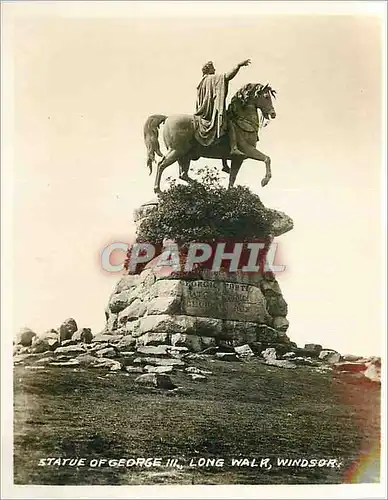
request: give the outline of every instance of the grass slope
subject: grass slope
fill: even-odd
[[[136,375],[122,372],[108,373],[96,369],[50,368],[32,370],[22,366],[15,366],[14,387],[15,392],[14,415],[14,484],[80,485],[85,484],[115,485],[132,484],[287,484],[342,483],[350,466],[379,446],[380,389],[376,385],[358,380],[351,375],[343,376],[318,373],[307,367],[290,370],[267,366],[259,358],[248,362],[226,362],[215,360],[195,360],[192,364],[213,371],[206,381],[193,381],[186,373],[178,372],[171,377],[180,388],[176,393],[138,387],[134,382]],[[184,466],[180,469],[168,467],[156,468],[72,467],[38,466],[39,459],[48,457],[124,458],[141,457],[177,457]],[[344,465],[333,468],[276,467],[277,458],[336,458]],[[230,459],[240,457],[271,457],[272,470],[258,467],[230,467]],[[213,457],[226,459],[224,467],[195,468],[187,466],[192,457]],[[379,480],[377,476],[366,478],[371,482]]]

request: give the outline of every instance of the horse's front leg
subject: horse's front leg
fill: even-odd
[[[239,145],[240,150],[249,158],[264,162],[266,167],[266,173],[264,178],[262,179],[261,184],[263,187],[267,185],[272,176],[271,169],[271,161],[270,157],[259,151],[253,146],[246,141],[242,141]]]
[[[237,157],[233,157],[231,164],[229,178],[228,189],[231,189],[234,185],[237,175],[244,159],[244,158]]]

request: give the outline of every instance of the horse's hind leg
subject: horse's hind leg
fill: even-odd
[[[227,172],[225,173],[230,173],[230,167],[228,165],[227,160],[226,158],[222,158],[222,164],[223,166],[222,171]]]
[[[232,160],[230,170],[228,188],[229,189],[233,187],[238,173],[244,159],[238,157],[234,157]]]
[[[173,149],[168,151],[161,161],[158,163],[156,176],[155,178],[154,191],[155,193],[159,193],[161,192],[160,185],[161,177],[164,170],[166,168],[172,164],[177,160],[181,153],[178,151]]]

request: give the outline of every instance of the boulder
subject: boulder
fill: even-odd
[[[190,375],[192,379],[192,380],[196,381],[194,380],[200,380],[204,381],[207,380],[206,376],[205,376],[201,374],[191,373]]]
[[[282,354],[282,358],[288,360],[286,359],[291,359],[295,357],[296,355],[296,353],[292,351],[288,352],[283,355]]]
[[[341,357],[341,355],[337,352],[333,350],[322,350],[319,355],[319,359],[329,364],[334,364],[339,362]]]
[[[143,367],[141,366],[125,366],[125,371],[129,373],[143,373]]]
[[[81,328],[74,333],[72,337],[72,340],[76,342],[80,342],[84,343],[89,344],[91,343],[93,339],[93,335],[90,328]]]
[[[102,359],[98,359],[99,363],[94,365],[94,368],[108,368],[113,371],[116,371],[121,370],[122,365],[119,361],[107,358],[100,358]]]
[[[319,364],[318,362],[309,357],[294,357],[291,361],[297,365],[308,366],[318,366]]]
[[[202,348],[207,348],[216,346],[216,339],[213,337],[211,337],[201,336],[201,340]]]
[[[260,354],[263,350],[263,344],[260,342],[254,341],[256,342],[251,342],[249,345],[254,353],[255,354]]]
[[[371,363],[363,373],[364,376],[372,382],[381,383],[381,367],[376,364]]]
[[[86,352],[85,348],[79,345],[69,345],[71,346],[60,347],[56,348],[54,352],[56,354],[76,355],[81,354]]]
[[[138,376],[135,380],[136,383],[141,386],[158,388],[162,389],[169,390],[176,388],[176,386],[168,375],[164,374],[154,373],[149,373]]]
[[[139,283],[139,275],[127,275],[120,278],[120,279],[116,285],[114,291],[113,295],[121,293],[121,292],[130,290],[136,287]]]
[[[235,347],[234,349],[237,355],[241,358],[249,359],[250,358],[254,356],[254,353],[248,344],[246,344],[244,345]]]
[[[138,328],[139,334],[138,336],[148,332],[155,332],[188,333],[195,333],[195,317],[180,315],[173,316],[165,315],[152,315],[140,318]]]
[[[266,325],[259,325],[257,329],[258,332],[256,341],[262,342],[273,343],[278,341],[279,337],[279,332],[274,328],[270,327]]]
[[[175,333],[177,334],[172,334],[171,339],[171,345],[176,346],[187,347],[190,351],[195,352],[200,352],[202,349],[201,337],[194,335],[190,335],[179,333]]]
[[[136,342],[136,341],[132,336],[126,335],[128,336],[124,336],[116,345],[116,348],[120,351],[126,351],[131,348],[135,346]]]
[[[61,343],[61,346],[64,347],[71,345],[75,345],[78,343],[75,340],[71,339],[70,340],[66,340]]]
[[[160,366],[146,365],[143,370],[149,373],[170,373],[173,371],[174,367],[170,365],[166,366]]]
[[[160,356],[167,355],[168,353],[168,349],[172,347],[171,346],[165,345],[159,345],[155,346],[149,345],[145,345],[147,346],[140,346],[136,349],[139,354],[150,355]]]
[[[78,361],[79,365],[87,367],[93,367],[98,364],[101,363],[101,360],[87,353],[86,353],[78,355],[75,359]]]
[[[184,361],[176,358],[168,358],[148,357],[138,357],[132,362],[135,364],[151,365],[162,366],[173,366],[178,367],[185,366],[185,365]]]
[[[238,359],[236,355],[236,353],[230,352],[217,352],[215,355],[216,359],[229,362],[234,361],[238,361]]]
[[[107,358],[112,358],[117,356],[117,350],[112,347],[108,347],[100,349],[96,352],[96,356],[98,357]]]
[[[42,353],[49,350],[53,351],[57,349],[59,345],[58,334],[55,330],[51,330],[43,333],[38,336],[34,337],[31,348],[31,352],[36,353]]]
[[[16,337],[16,344],[19,344],[25,347],[31,346],[34,337],[36,337],[36,333],[34,332],[30,329],[26,327],[21,329],[18,333]]]
[[[168,355],[172,357],[179,358],[181,358],[185,356],[189,351],[187,347],[181,346],[166,346],[167,348],[166,350]]]
[[[107,333],[115,331],[118,327],[118,317],[119,315],[109,311],[106,315],[106,324],[104,330]]]
[[[54,361],[49,363],[50,366],[64,367],[73,366],[77,366],[81,363],[75,358],[67,361]]]
[[[156,346],[161,344],[165,345],[169,344],[169,334],[165,332],[147,332],[147,333],[137,338],[137,345],[152,346]]]
[[[144,315],[147,309],[143,301],[139,299],[135,299],[131,304],[121,311],[118,315],[118,324],[120,325],[124,324],[128,321],[134,320]]]
[[[59,341],[62,342],[66,340],[71,340],[72,336],[78,329],[76,321],[72,318],[68,318],[68,319],[64,321],[61,325],[59,329]]]
[[[123,336],[124,335],[115,335],[101,334],[97,334],[97,335],[93,337],[93,343],[102,343],[117,344],[122,340]]]
[[[355,355],[349,354],[344,354],[346,355],[342,355],[341,358],[342,361],[354,362],[364,359],[362,358],[364,357]]]
[[[164,314],[173,314],[179,312],[180,306],[180,298],[172,296],[168,296],[164,297],[156,297],[149,301],[146,308],[147,314],[153,315]]]
[[[261,356],[267,361],[277,359],[276,351],[275,348],[268,348],[261,352]]]
[[[267,365],[279,367],[288,369],[292,369],[296,368],[296,365],[286,360],[282,360],[274,359],[270,358],[272,359],[267,359],[266,362]]]
[[[119,313],[129,306],[136,298],[133,290],[126,290],[119,293],[113,295],[110,299],[109,304],[109,308],[112,313]]]
[[[322,350],[322,345],[318,344],[310,343],[312,344],[305,344],[304,349],[307,351],[317,353],[319,356],[319,354]]]
[[[194,374],[207,375],[212,374],[212,372],[207,370],[203,370],[199,368],[191,366],[185,369],[185,373],[186,372],[190,374]]]
[[[289,326],[289,322],[286,317],[280,315],[273,318],[273,327],[277,330],[281,332],[285,332],[287,331]]]
[[[265,298],[268,312],[271,316],[276,317],[285,317],[288,312],[288,307],[286,302],[282,296],[277,294],[275,295],[271,293],[271,294],[266,293]],[[275,328],[280,329],[278,326],[274,326]]]

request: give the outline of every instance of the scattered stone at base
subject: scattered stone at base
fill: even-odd
[[[57,361],[49,363],[52,366],[60,366],[64,367],[69,366],[77,366],[80,364],[78,360],[75,357],[74,359],[67,361]]]
[[[187,373],[192,374],[208,375],[212,374],[212,372],[207,370],[203,370],[199,368],[191,366],[192,367],[187,367],[185,370]]]
[[[279,367],[283,368],[292,369],[296,368],[296,365],[286,360],[279,360],[271,358],[270,358],[265,361],[265,362],[267,365]]]
[[[86,352],[85,348],[79,345],[69,345],[71,346],[60,347],[56,348],[54,352],[56,354],[65,354],[74,355],[81,354]]]
[[[238,359],[235,352],[217,352],[215,355],[216,359],[224,361],[229,361],[227,362],[234,361],[238,361]]]
[[[101,349],[96,352],[96,355],[97,357],[110,358],[118,356],[116,350],[112,347],[106,347],[102,349]]]
[[[25,347],[31,346],[33,338],[36,337],[36,333],[31,330],[32,329],[26,328],[22,328],[18,333],[16,337],[16,344],[20,344]]]
[[[319,354],[319,359],[329,364],[332,364],[337,363],[340,361],[341,355],[337,352],[333,350],[322,350]]]
[[[168,366],[158,366],[146,365],[143,370],[149,373],[170,373],[173,371],[174,367],[170,365]]]
[[[82,328],[78,330],[72,335],[72,340],[78,342],[89,344],[92,342],[93,336],[93,335],[90,328]]]
[[[275,348],[268,348],[261,352],[261,356],[267,361],[268,360],[275,360],[277,359],[276,350]]]
[[[150,355],[162,356],[168,354],[168,349],[172,346],[165,345],[161,344],[163,345],[152,346],[154,345],[146,345],[137,347],[137,352],[141,354]]]
[[[55,361],[56,358],[53,356],[49,356],[47,357],[41,358],[37,360],[36,359],[36,364],[43,365],[49,364],[50,363],[54,361]]]
[[[126,335],[116,344],[116,348],[121,351],[126,351],[135,346],[136,342],[136,341],[132,336],[128,335]]]
[[[322,350],[322,345],[312,343],[310,344],[305,344],[304,349],[307,351],[316,352],[318,355]]]
[[[97,368],[108,368],[113,371],[122,369],[121,368],[121,364],[119,361],[108,358],[99,358],[98,360],[99,362],[92,367]]]
[[[206,376],[205,376],[201,374],[193,373],[188,374],[191,376],[192,380],[200,380],[204,381],[207,380]]]
[[[191,351],[195,352],[199,352],[202,350],[201,337],[195,335],[191,335],[180,333],[176,333],[171,335],[171,344],[174,346],[180,346],[187,347]]]
[[[169,390],[176,388],[176,386],[168,375],[156,373],[148,373],[139,376],[135,380],[136,383],[142,386],[158,388],[162,389]]]
[[[71,339],[67,340],[66,340],[61,343],[61,346],[64,347],[71,345],[75,345],[78,343],[75,340]]]
[[[238,346],[234,347],[234,349],[237,355],[241,358],[248,359],[254,356],[254,353],[248,344],[244,344],[246,345]]]
[[[380,383],[381,383],[381,368],[375,364],[370,364],[367,368],[363,373],[364,376],[373,382]]]
[[[177,358],[181,358],[187,355],[189,352],[188,348],[183,346],[167,346],[167,354],[172,357]]]
[[[82,366],[88,367],[89,366],[93,367],[101,362],[101,360],[87,353],[84,353],[79,355],[75,358],[79,363]]]
[[[295,358],[296,354],[295,352],[291,351],[287,353],[282,356],[282,359],[287,359],[285,360]]]
[[[106,342],[112,344],[116,344],[120,343],[123,338],[123,335],[113,335],[101,334],[97,334],[93,339],[93,343],[100,342]]]
[[[69,318],[63,322],[59,329],[59,340],[62,344],[63,341],[71,339],[73,335],[78,329],[76,321],[72,318]]]
[[[137,373],[135,374],[143,373],[143,369],[142,366],[135,366],[137,367],[131,366],[125,366],[125,371],[129,373]]]
[[[361,356],[359,356],[350,354],[346,354],[341,356],[341,361],[355,362],[360,360],[365,359]]]
[[[291,358],[293,363],[303,366],[318,366],[319,364],[318,362],[309,357],[293,357],[295,358]]]
[[[185,364],[183,360],[175,358],[168,358],[138,357],[132,362],[135,364],[151,365],[164,366],[185,366]]]

